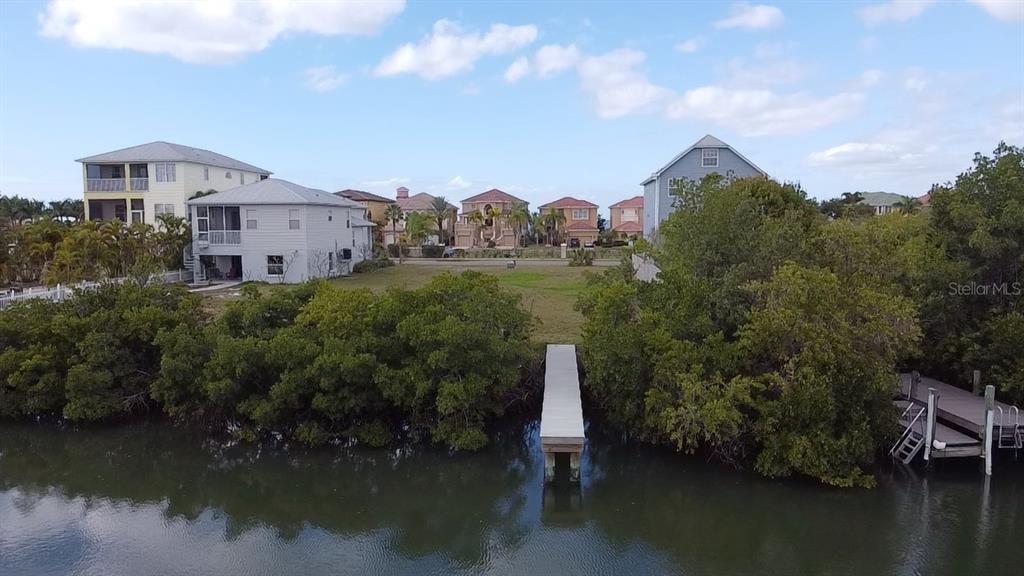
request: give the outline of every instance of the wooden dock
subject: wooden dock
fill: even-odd
[[[542,414],[540,431],[541,447],[545,457],[545,480],[551,481],[554,477],[555,455],[561,453],[568,453],[570,460],[570,477],[574,482],[579,480],[580,457],[585,444],[585,437],[576,349],[574,345],[553,345],[547,346]]]
[[[985,402],[984,397],[975,395],[970,392],[932,378],[922,376],[919,383],[913,393],[913,401],[922,405],[927,404],[929,388],[934,388],[939,396],[939,400],[937,407],[937,417],[939,421],[959,428],[978,438],[983,438],[985,429]],[[902,396],[910,398],[911,380],[911,374],[905,373],[900,375]],[[1006,413],[1010,412],[1011,406],[996,400],[995,405]]]

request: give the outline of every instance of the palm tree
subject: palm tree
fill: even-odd
[[[475,238],[478,234],[481,243],[483,243],[483,231],[485,223],[485,217],[479,210],[475,210],[467,216],[467,222],[474,227],[475,231],[474,240],[475,245]]]
[[[492,221],[491,234],[491,242],[496,243],[502,239],[503,235],[503,230],[500,224],[500,222],[504,215],[504,212],[499,207],[492,207],[488,209],[487,208],[486,217]]]
[[[920,203],[916,198],[906,197],[895,203],[894,206],[898,211],[905,215],[911,215],[917,213],[922,205]]]
[[[566,219],[564,212],[559,209],[549,209],[548,211],[542,214],[542,220],[547,231],[549,244],[553,236],[556,243],[559,239],[558,233],[561,227],[565,225]]]
[[[432,230],[434,223],[432,216],[430,214],[421,212],[411,212],[406,215],[406,230],[409,240],[421,246]]]
[[[393,243],[398,243],[398,254],[399,262],[402,262],[401,243],[397,233],[397,223],[403,219],[404,215],[401,207],[396,203],[392,203],[386,208],[384,216],[386,220],[390,221],[392,225],[392,235]]]
[[[437,227],[439,240],[441,244],[447,244],[448,240],[445,235],[444,222],[452,216],[452,210],[444,196],[437,196],[431,202],[430,209]]]
[[[516,251],[520,248],[520,236],[523,229],[530,222],[530,215],[524,203],[516,203],[511,208],[507,216],[507,220],[513,230]]]

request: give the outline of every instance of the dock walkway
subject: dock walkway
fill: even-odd
[[[576,349],[574,345],[552,345],[547,346],[542,414],[540,431],[541,447],[545,455],[545,480],[553,479],[555,454],[568,453],[570,457],[570,475],[572,480],[579,481],[579,459],[585,444],[585,437]]]
[[[928,388],[934,388],[939,396],[939,401],[937,405],[937,419],[962,429],[979,438],[983,438],[985,427],[985,402],[984,397],[975,395],[970,392],[931,378],[922,376],[918,385],[914,391],[913,402],[924,405],[928,403]],[[905,373],[900,375],[901,379],[901,392],[904,397],[909,397],[911,385],[911,374]],[[995,404],[997,408],[1001,407],[1004,413],[1009,414],[1012,407],[997,400]]]

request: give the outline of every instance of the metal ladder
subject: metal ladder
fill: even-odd
[[[922,417],[927,411],[927,407],[917,405],[910,403],[901,415],[899,421],[908,423],[899,438],[889,451],[889,455],[905,464],[909,464],[921,449],[925,442]],[[920,431],[914,427],[921,421]]]
[[[998,416],[997,428],[998,426],[997,436],[998,448],[1004,448],[1019,449],[1024,448],[1024,421],[1021,420],[1020,411],[1016,406],[1010,406],[1004,413],[1003,406],[996,405],[996,409]]]

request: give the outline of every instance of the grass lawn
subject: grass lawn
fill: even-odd
[[[456,273],[471,269],[497,276],[501,285],[522,296],[522,306],[539,320],[534,331],[534,340],[540,343],[579,343],[583,316],[573,308],[577,296],[585,284],[585,273],[599,273],[601,269],[531,264],[520,260],[517,268],[511,270],[497,266],[475,266],[471,264],[438,264],[434,265],[406,264],[332,280],[333,284],[343,288],[368,288],[372,290],[382,290],[390,286],[413,288],[422,286],[433,276],[445,271]]]
[[[367,288],[377,291],[393,286],[416,288],[422,286],[433,276],[445,271],[456,273],[471,269],[497,276],[501,285],[522,296],[522,306],[538,320],[533,338],[537,343],[579,343],[583,316],[573,308],[578,294],[586,283],[585,274],[600,273],[601,268],[587,268],[535,263],[520,260],[517,268],[510,270],[498,265],[450,264],[446,263],[420,264],[406,264],[330,280],[334,285],[345,289]],[[238,296],[237,290],[212,291],[205,295],[209,311],[219,314],[227,303]]]

